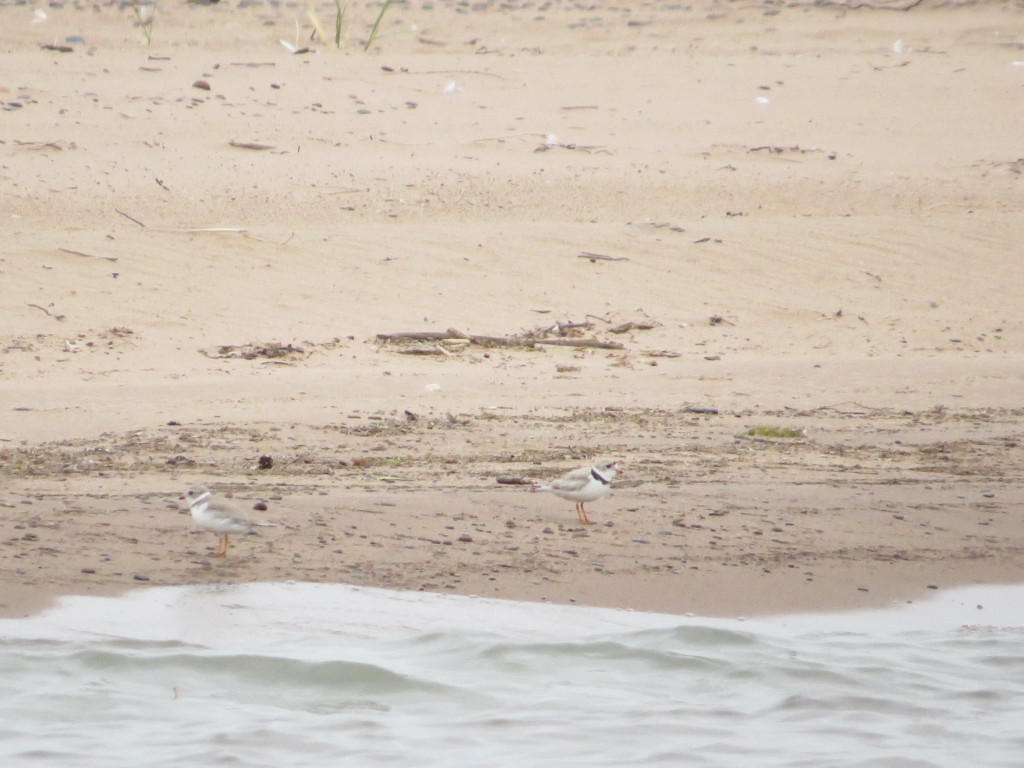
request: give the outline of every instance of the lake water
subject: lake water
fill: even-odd
[[[52,610],[31,619],[0,621],[0,766],[274,766],[472,766],[499,767],[689,766],[715,768],[908,768],[1024,765],[1024,588],[990,587],[939,593],[933,600],[887,611],[778,617],[744,622],[309,584],[140,589],[120,598],[66,598]]]

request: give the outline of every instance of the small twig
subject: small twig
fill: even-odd
[[[48,316],[52,317],[57,320],[61,321],[65,319],[65,315],[61,314],[52,313],[46,308],[37,304],[32,303],[28,303],[27,306],[36,308],[44,312]]]
[[[112,262],[117,262],[119,258],[108,256],[97,256],[90,254],[61,247],[56,250],[70,254],[88,258],[103,259]]]
[[[577,258],[587,258],[593,262],[598,260],[605,261],[623,261],[630,260],[626,257],[614,257],[585,251],[581,251]]]
[[[495,73],[479,70],[425,70],[417,72],[410,72],[407,74],[437,75],[438,74],[469,74],[492,77],[503,80],[508,78]]]
[[[128,214],[115,208],[115,212],[131,221],[136,224],[142,228],[146,228],[146,225],[140,221]]]

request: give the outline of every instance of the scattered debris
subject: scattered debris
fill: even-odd
[[[742,435],[743,437],[786,440],[801,439],[806,437],[805,430],[765,425],[756,425],[747,429]]]
[[[311,353],[291,344],[283,344],[276,342],[272,342],[264,344],[224,345],[218,346],[215,352],[209,352],[205,350],[198,350],[205,356],[216,359],[239,358],[249,360],[260,358],[271,359],[279,359],[299,356],[308,357]]]

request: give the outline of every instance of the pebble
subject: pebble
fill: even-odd
[[[133,579],[137,581],[147,582],[151,579],[147,574],[138,573],[133,575]]]

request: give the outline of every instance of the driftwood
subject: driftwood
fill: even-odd
[[[554,329],[549,328],[532,333],[502,337],[466,334],[452,328],[444,332],[412,332],[380,333],[376,335],[377,340],[387,343],[458,341],[480,346],[489,347],[532,348],[540,344],[584,348],[622,350],[625,346],[616,342],[607,342],[596,339],[548,338],[543,335]],[[442,347],[423,348],[419,347],[406,350],[397,350],[404,354],[448,354]],[[559,327],[565,328],[580,327],[588,324],[567,324]]]
[[[497,484],[513,485],[535,485],[536,481],[530,478],[520,476],[500,475],[496,479]]]
[[[631,330],[650,330],[656,327],[656,324],[652,322],[636,322],[630,321],[608,329],[610,333],[620,334],[625,333]]]
[[[614,350],[624,350],[624,345],[617,342],[605,342],[595,339],[536,339],[534,344],[552,345],[573,347],[603,349]]]
[[[261,150],[271,150],[275,148],[273,145],[270,145],[253,142],[241,142],[232,140],[228,142],[231,147],[260,151]]]
[[[443,340],[453,338],[449,332],[401,332],[389,334],[381,333],[377,334],[377,339],[384,341],[428,341]]]
[[[420,355],[424,356],[429,355],[446,355],[450,354],[438,347],[414,347],[410,348],[397,350],[399,354],[414,355]]]

